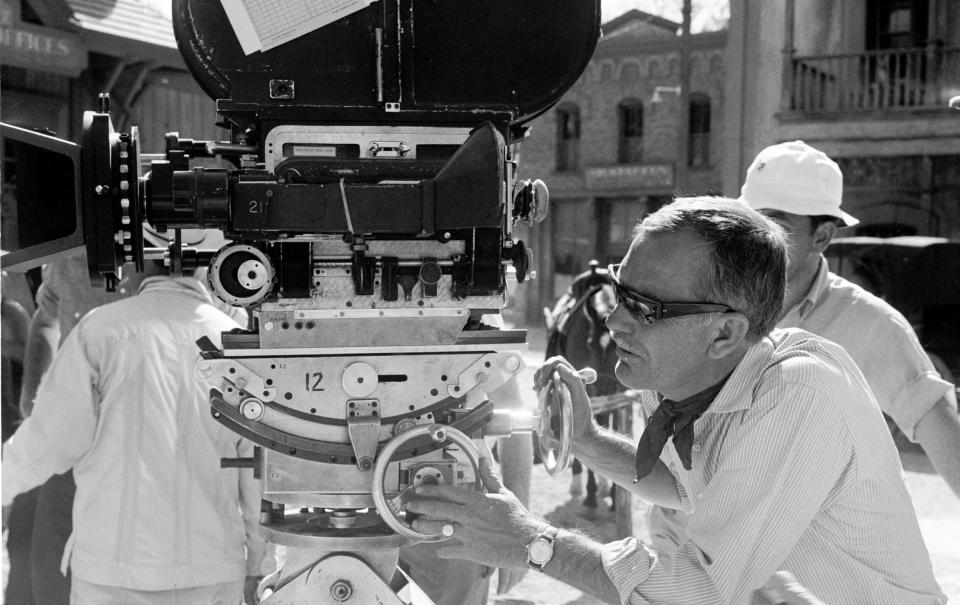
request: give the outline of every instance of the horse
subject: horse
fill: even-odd
[[[616,305],[614,290],[606,269],[600,267],[597,261],[591,260],[587,271],[577,275],[565,294],[557,301],[552,309],[543,308],[547,332],[546,358],[562,354],[577,370],[590,366],[598,373],[596,382],[586,385],[588,395],[592,397],[617,394],[627,390],[616,378],[614,370],[617,361],[616,348],[605,325],[606,318],[612,313]],[[597,494],[598,486],[594,473],[588,469],[584,506],[592,509],[598,506]],[[570,492],[574,497],[582,493],[581,484],[582,464],[575,458],[572,465],[573,477]],[[616,419],[616,415],[608,412],[596,416],[598,422],[604,426]],[[615,430],[628,431],[630,427],[610,426]]]

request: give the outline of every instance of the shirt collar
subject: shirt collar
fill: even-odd
[[[739,411],[749,408],[752,403],[752,390],[767,365],[763,360],[768,359],[772,356],[775,347],[773,342],[769,336],[765,336],[749,348],[744,356],[730,375],[723,387],[705,413],[726,413]]]
[[[821,256],[819,268],[814,280],[805,296],[787,315],[796,312],[802,322],[814,306],[826,288],[829,280],[829,268],[828,263],[825,257]]]
[[[148,277],[142,281],[137,293],[140,294],[150,291],[167,291],[178,292],[201,300],[210,304],[214,304],[212,297],[208,290],[204,287],[202,283],[196,279],[191,277],[176,277],[160,275]]]

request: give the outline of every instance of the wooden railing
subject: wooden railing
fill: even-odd
[[[792,72],[785,80],[784,109],[790,111],[813,112],[828,112],[933,107],[946,107],[947,98],[960,87],[960,47],[944,48],[922,48],[872,51],[856,54],[793,57],[791,62]]]

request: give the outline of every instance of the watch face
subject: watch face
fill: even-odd
[[[542,539],[538,538],[531,543],[528,554],[530,561],[537,564],[543,564],[549,561],[553,551],[552,544]]]

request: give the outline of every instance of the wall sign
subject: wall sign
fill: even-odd
[[[630,165],[622,165],[591,167],[584,169],[585,184],[588,189],[620,189],[657,188],[672,187],[674,179],[674,168],[672,164],[634,164]]]
[[[2,0],[0,4],[0,52],[2,64],[55,73],[75,78],[87,67],[88,53],[79,36],[59,30],[19,21],[19,3]]]

